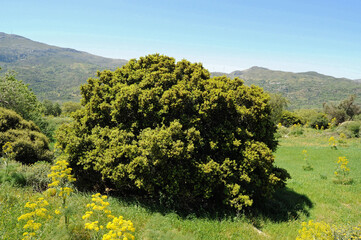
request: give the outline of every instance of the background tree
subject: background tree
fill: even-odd
[[[44,100],[42,103],[42,104],[44,108],[44,114],[46,115],[59,116],[61,115],[62,111],[59,103],[53,103],[52,101],[48,100]]]
[[[70,115],[71,113],[76,112],[76,111],[81,109],[82,106],[81,105],[79,102],[74,102],[68,101],[70,102],[64,102],[61,107],[62,109],[62,113],[66,115]]]
[[[17,80],[15,72],[9,72],[4,75],[0,77],[0,107],[2,107],[13,110],[26,120],[30,120],[34,122],[47,137],[52,138],[53,130],[49,125],[47,121],[42,118],[42,110],[43,112],[42,104],[38,100],[36,96],[29,87],[20,80]]]
[[[16,74],[13,72],[9,72],[0,77],[0,107],[4,107],[13,110],[21,115],[24,119],[29,120],[33,120],[41,111],[41,104],[37,99],[35,95],[28,87],[28,86],[21,81],[16,79]]]
[[[288,104],[288,100],[281,94],[276,94],[270,93],[270,99],[269,104],[271,108],[271,120],[276,124],[278,124],[281,120],[282,115],[284,110],[286,109]]]
[[[337,105],[336,105],[332,103],[326,103],[323,105],[324,111],[328,116],[330,120],[331,119],[336,118],[336,120],[338,124],[346,121],[353,120],[354,116],[355,116],[361,113],[361,109],[360,106],[355,104],[355,100],[356,96],[351,94],[348,98],[342,101]]]
[[[215,202],[219,204],[224,203],[238,209],[251,205],[271,195],[277,187],[283,186],[288,175],[286,171],[273,166],[274,158],[272,151],[278,146],[274,136],[276,128],[270,117],[269,97],[261,88],[245,86],[243,81],[237,78],[232,80],[224,76],[211,78],[209,72],[200,64],[193,64],[185,60],[176,63],[173,58],[156,54],[131,60],[124,66],[114,72],[108,71],[98,72],[98,78],[90,78],[87,84],[81,87],[83,108],[74,114],[74,121],[62,127],[57,136],[58,142],[80,181],[97,185],[111,183],[113,188],[122,191],[141,192],[169,204],[198,207],[203,203]]]

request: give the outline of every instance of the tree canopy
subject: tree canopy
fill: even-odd
[[[0,77],[0,107],[2,107],[13,110],[22,116],[25,120],[33,120],[41,111],[41,104],[37,99],[35,95],[28,87],[28,86],[21,81],[16,79],[16,74],[13,72],[9,72],[4,75]]]
[[[338,104],[337,105],[330,103],[325,103],[323,107],[325,112],[326,113],[327,113],[330,119],[331,119],[335,118],[338,124],[346,121],[353,120],[353,117],[361,113],[361,109],[359,105],[355,104],[355,100],[356,96],[355,95],[351,95],[346,99],[345,99]]]
[[[83,108],[73,115],[74,121],[62,127],[57,136],[59,145],[82,183],[109,184],[119,190],[140,191],[158,199],[171,203],[191,205],[212,200],[222,202],[235,208],[240,209],[268,196],[279,186],[283,186],[288,175],[286,171],[273,166],[274,159],[272,152],[277,146],[274,136],[276,128],[270,118],[269,96],[260,88],[255,86],[248,87],[238,78],[232,80],[224,76],[211,78],[209,73],[200,63],[191,63],[185,60],[177,62],[171,57],[156,54],[131,60],[124,66],[113,72],[109,71],[98,72],[98,78],[90,78],[87,84],[81,87]]]

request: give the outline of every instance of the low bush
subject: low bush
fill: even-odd
[[[40,161],[30,165],[22,165],[19,169],[18,171],[24,175],[26,180],[26,185],[30,186],[36,191],[40,192],[46,190],[49,183],[50,184],[51,183],[51,179],[49,179],[47,175],[50,173],[51,165],[51,163],[47,162]]]
[[[311,117],[308,123],[310,127],[317,129],[325,129],[329,127],[329,122],[327,116],[323,113],[316,113],[315,115],[311,116]]]
[[[12,151],[14,152],[13,159],[17,161],[22,163],[29,164],[34,163],[38,161],[51,161],[52,157],[52,153],[49,149],[48,139],[45,135],[41,133],[39,129],[33,122],[25,120],[12,110],[8,110],[0,107],[0,148],[8,142],[12,145]]]
[[[340,125],[336,130],[339,134],[343,133],[344,134],[349,138],[358,137],[360,137],[360,134],[361,122],[355,121],[348,121],[341,124]]]
[[[302,124],[303,124],[301,117],[300,117],[294,113],[289,111],[283,111],[280,121],[282,125],[288,127],[293,125]]]

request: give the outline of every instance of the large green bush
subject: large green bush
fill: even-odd
[[[13,111],[0,107],[0,150],[6,142],[10,142],[13,148],[14,154],[14,160],[27,164],[34,163],[38,161],[50,161],[52,156],[52,155],[49,149],[48,140],[45,135],[41,133],[39,129],[33,122],[24,120],[22,117]]]
[[[277,146],[274,136],[276,128],[270,119],[269,97],[261,88],[253,86],[247,88],[242,80],[223,77],[210,78],[210,73],[199,64],[193,64],[185,60],[176,63],[173,58],[157,55],[151,55],[132,61],[114,72],[108,71],[98,72],[98,78],[90,78],[87,84],[81,87],[83,108],[73,115],[74,121],[61,127],[57,135],[59,144],[75,172],[76,176],[82,183],[91,182],[97,186],[110,183],[118,190],[140,191],[165,202],[190,206],[211,200],[224,203],[240,209],[264,198],[269,197],[276,187],[283,186],[288,175],[286,171],[275,167],[272,152]],[[96,176],[102,176],[102,181]]]

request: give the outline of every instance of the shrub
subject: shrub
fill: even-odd
[[[346,136],[350,138],[355,137],[359,137],[360,135],[361,122],[349,121],[348,121],[341,124],[340,125],[337,129],[337,132],[345,134]]]
[[[18,114],[11,110],[0,108],[0,147],[6,144],[5,143],[9,142],[12,146],[14,153],[14,160],[27,164],[34,163],[38,161],[51,161],[52,155],[49,149],[48,142],[46,136],[42,134],[37,126],[33,122],[27,121],[20,117]]]
[[[26,185],[31,186],[32,186],[35,191],[39,191],[40,192],[46,190],[47,187],[51,182],[47,175],[50,173],[51,163],[47,162],[40,161],[30,165],[22,165],[19,171],[21,173],[25,176],[26,180]]]
[[[301,124],[303,123],[301,118],[299,116],[292,112],[288,111],[283,111],[280,121],[282,125],[288,127],[294,125]]]
[[[57,139],[78,179],[91,180],[93,184],[111,184],[119,190],[139,191],[170,204],[193,206],[212,200],[225,203],[239,209],[268,196],[279,186],[283,186],[288,175],[286,171],[273,166],[274,158],[272,152],[277,146],[274,136],[276,128],[270,118],[269,96],[260,88],[253,86],[247,88],[242,80],[223,77],[210,78],[210,73],[199,64],[192,64],[184,59],[176,64],[173,58],[157,55],[151,55],[132,61],[114,72],[108,71],[98,72],[98,79],[90,78],[87,84],[81,87],[83,109],[73,114],[74,121],[59,128]]]
[[[309,126],[313,128],[320,129],[324,129],[328,128],[329,124],[327,116],[323,113],[318,113],[311,116],[311,117],[309,121]]]
[[[302,135],[304,131],[303,127],[299,124],[295,124],[293,125],[292,125],[290,129],[290,133],[289,134],[294,136],[298,136]]]

